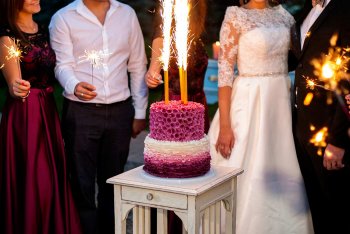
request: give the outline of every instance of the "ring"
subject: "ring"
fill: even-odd
[[[84,95],[84,93],[81,93],[81,97],[85,96]]]

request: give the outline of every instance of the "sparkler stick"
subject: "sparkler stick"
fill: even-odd
[[[163,20],[163,25],[162,29],[163,35],[163,46],[161,59],[162,61],[164,73],[164,86],[165,104],[169,104],[169,80],[168,71],[170,58],[171,40],[171,27],[173,12],[173,8],[174,0],[163,0],[162,3],[162,9],[163,9],[161,13]]]

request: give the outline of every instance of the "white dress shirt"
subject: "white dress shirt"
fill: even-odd
[[[145,83],[144,78],[147,63],[142,32],[136,15],[133,9],[127,5],[114,0],[110,0],[110,7],[106,15],[104,24],[101,24],[97,17],[85,6],[82,0],[75,0],[74,2],[65,7],[60,10],[53,16],[49,26],[51,45],[55,52],[57,60],[55,70],[55,75],[64,89],[63,95],[70,100],[83,102],[74,95],[74,89],[79,82],[85,82],[92,83],[96,87],[97,97],[89,102],[109,104],[125,100],[131,95],[132,97],[135,110],[135,119],[144,119],[148,102],[148,89]],[[84,56],[86,51],[98,51],[102,53],[100,66],[95,66],[91,65],[90,61],[84,61]],[[131,94],[128,84],[128,72],[130,72],[130,84]]]
[[[323,7],[319,4],[318,4],[314,7],[311,10],[303,22],[300,29],[301,36],[300,41],[301,39],[301,48],[303,48],[304,43],[305,39],[308,34],[310,29],[320,15],[331,0],[325,0],[324,6]]]

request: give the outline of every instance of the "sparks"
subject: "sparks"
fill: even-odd
[[[349,79],[349,74],[347,74],[348,68],[348,64],[350,60],[349,56],[350,50],[349,48],[342,48],[336,47],[336,42],[338,38],[338,35],[334,35],[330,41],[331,48],[330,46],[328,53],[321,56],[321,58],[312,60],[311,63],[314,67],[314,75],[319,78],[319,80],[325,83],[324,87],[332,91],[339,91],[338,85],[339,81],[345,79]]]
[[[98,50],[85,50],[83,55],[78,58],[81,59],[77,62],[80,63],[89,62],[91,66],[91,80],[93,85],[94,75],[94,68],[98,68],[101,66],[107,66],[105,65],[107,64],[103,63],[104,59],[110,54],[101,50],[97,51]]]
[[[182,103],[187,104],[187,65],[188,47],[189,49],[188,42],[191,40],[188,40],[189,30],[189,12],[190,6],[187,0],[175,0],[175,19],[176,25],[175,36],[175,40],[177,52],[177,58],[179,70],[180,82],[181,97]]]
[[[163,35],[163,47],[162,52],[161,61],[163,65],[163,69],[164,71],[168,71],[169,64],[171,51],[171,40],[172,42],[171,33],[171,25],[172,21],[173,9],[174,0],[163,0],[162,3],[162,10],[161,14],[163,21],[162,29]]]
[[[13,41],[12,45],[10,46],[3,45],[7,48],[8,53],[6,57],[4,58],[7,60],[9,60],[13,58],[18,59],[16,60],[21,61],[22,56],[22,52],[23,52],[20,48],[20,40],[16,39],[9,39]]]
[[[310,144],[311,143],[316,147],[318,147],[318,152],[317,150],[318,155],[322,156],[322,148],[326,147],[327,146],[326,139],[328,135],[328,129],[327,127],[323,127],[322,129],[315,134],[313,136],[310,140]]]
[[[97,51],[98,50],[85,50],[83,55],[78,58],[80,59],[78,63],[89,62],[90,64],[91,65],[95,67],[93,68],[98,68],[101,66],[105,66],[105,64],[103,62],[104,58],[105,58],[110,54],[105,52],[101,50]]]

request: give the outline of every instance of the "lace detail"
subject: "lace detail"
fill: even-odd
[[[39,27],[39,31],[36,33],[23,33],[26,41],[19,40],[19,48],[22,52],[22,56],[20,64],[21,69],[21,73],[22,79],[26,80],[30,82],[32,88],[45,88],[50,86],[55,83],[54,68],[56,59],[54,53],[49,44],[48,31],[42,27]],[[13,33],[8,27],[0,27],[0,37],[5,36],[16,39]]]
[[[234,79],[234,68],[236,64],[240,73],[256,74],[275,73],[280,73],[286,71],[286,54],[288,50],[290,42],[290,29],[294,23],[294,18],[280,5],[272,8],[258,9],[247,9],[240,7],[229,7],[226,11],[225,17],[220,32],[220,40],[221,46],[218,64],[219,68],[219,74],[218,87],[228,86],[231,87]]]

